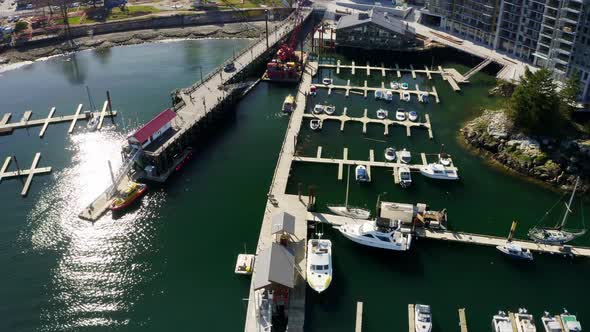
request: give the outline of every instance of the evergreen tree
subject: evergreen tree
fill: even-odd
[[[575,72],[571,77],[567,79],[562,88],[559,92],[560,104],[560,110],[562,114],[565,118],[570,119],[572,115],[575,108],[574,106],[580,93],[581,89],[581,82],[579,76]]]

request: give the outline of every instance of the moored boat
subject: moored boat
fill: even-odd
[[[333,115],[335,112],[335,108],[336,110],[335,106],[331,105],[325,105],[324,108],[324,112],[329,115]]]
[[[405,82],[404,82],[400,84],[401,88],[401,89],[406,90],[409,88],[409,84]]]
[[[458,180],[459,178],[458,173],[454,169],[448,168],[443,165],[439,163],[432,163],[425,166],[420,167],[420,173],[428,178],[444,180]]]
[[[559,316],[563,327],[564,327],[565,331],[563,332],[575,332],[582,331],[581,323],[578,321],[576,316],[572,314],[570,314],[566,309],[562,309],[565,311]]]
[[[388,115],[388,111],[383,109],[378,109],[376,113],[377,118],[380,119],[386,119]]]
[[[393,92],[390,90],[385,90],[384,99],[387,101],[392,101],[393,99]]]
[[[309,286],[317,292],[320,293],[326,290],[330,285],[332,278],[332,245],[330,240],[319,238],[321,239],[309,239],[307,247],[307,271],[306,278]]]
[[[430,306],[421,304],[415,304],[415,313],[414,317],[415,323],[415,332],[432,332],[432,316]]]
[[[295,108],[295,99],[293,95],[289,94],[285,99],[283,103],[282,110],[282,112],[287,113],[291,113]]]
[[[504,245],[500,245],[496,247],[499,251],[512,258],[523,260],[533,260],[532,252],[528,249],[523,249],[521,245],[511,242],[516,228],[517,222],[513,220],[510,230],[506,243]]]
[[[401,162],[407,164],[409,164],[411,161],[411,154],[409,151],[404,148],[403,150],[399,152],[399,157]]]
[[[348,202],[350,179],[350,166],[349,164],[347,175],[347,183],[345,201],[345,205],[329,205],[327,206],[330,211],[338,215],[355,219],[369,219],[371,213],[369,210],[361,208],[349,206]]]
[[[543,327],[545,332],[564,332],[564,331],[561,325],[560,317],[558,316],[553,316],[549,314],[550,313],[546,311],[545,310],[544,315],[541,319]]]
[[[375,99],[384,99],[384,91],[382,90],[376,90],[375,89],[374,94]]]
[[[315,96],[317,93],[317,86],[315,85],[311,85],[310,88],[310,95]]]
[[[416,122],[418,119],[418,113],[415,111],[410,111],[409,114],[409,120],[413,122]]]
[[[398,181],[401,187],[404,188],[411,186],[412,181],[411,176],[411,172],[409,168],[405,166],[403,166],[399,168],[398,173]]]
[[[315,131],[315,130],[319,130],[321,125],[321,120],[319,119],[311,119],[309,125],[311,129]]]
[[[99,119],[98,116],[93,115],[93,113],[89,113],[91,114],[91,117],[87,124],[87,128],[88,130],[93,131],[97,129],[99,123]]]
[[[536,332],[536,328],[532,314],[529,314],[525,308],[519,308],[518,312],[514,315],[517,328],[517,332]]]
[[[323,113],[325,109],[324,105],[318,104],[316,104],[313,109],[313,113],[315,114],[319,114]]]
[[[411,100],[411,96],[409,92],[405,91],[402,94],[401,99],[402,101],[409,102]]]
[[[498,314],[494,315],[492,321],[492,326],[494,331],[497,332],[518,332],[513,329],[513,328],[509,318],[504,311],[499,311]]]
[[[367,168],[363,165],[358,165],[355,169],[355,177],[356,181],[361,182],[370,182],[370,177],[367,171]]]
[[[404,109],[398,108],[396,111],[395,117],[397,121],[405,121],[406,119],[406,113]]]
[[[396,152],[395,148],[391,147],[389,147],[385,149],[384,156],[387,161],[395,161],[396,159]]]
[[[400,86],[399,83],[394,81],[394,83],[393,81],[390,85],[392,89],[397,90],[401,87]]]
[[[396,220],[392,220],[384,218],[378,218],[374,220],[369,220],[362,223],[348,223],[337,228],[343,236],[357,243],[368,246],[385,249],[399,251],[406,251],[410,249],[412,239],[411,230],[402,230],[400,223]]]
[[[135,201],[139,198],[147,191],[148,187],[146,184],[137,183],[135,182],[131,182],[126,189],[115,198],[113,200],[111,203],[110,208],[113,211],[119,211],[124,209],[129,206]]]
[[[326,77],[322,79],[322,83],[325,85],[329,85],[333,83],[333,80],[330,78],[329,78]]]

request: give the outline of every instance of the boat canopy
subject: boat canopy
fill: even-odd
[[[254,290],[264,288],[274,283],[290,288],[293,288],[295,284],[295,273],[294,263],[295,265],[294,255],[285,247],[275,242],[273,242],[271,247],[263,249],[256,257],[255,270],[253,275],[254,279]]]
[[[272,217],[272,234],[283,233],[287,233],[291,235],[295,235],[295,217],[292,215],[285,212],[282,212],[277,214]]]

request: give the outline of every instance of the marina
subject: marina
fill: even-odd
[[[370,92],[385,90],[389,90],[396,94],[398,94],[401,100],[404,93],[413,94],[419,99],[425,94],[433,96],[435,99],[436,103],[440,103],[440,99],[436,87],[433,86],[431,91],[420,90],[419,86],[416,84],[414,89],[400,89],[386,88],[385,82],[381,82],[381,87],[368,87],[366,79],[363,86],[354,86],[350,85],[350,80],[348,80],[346,85],[339,85],[331,83],[329,84],[320,84],[316,85],[317,88],[328,89],[328,95],[332,94],[332,90],[344,90],[346,97],[350,96],[350,93],[358,93],[362,95],[367,98]]]

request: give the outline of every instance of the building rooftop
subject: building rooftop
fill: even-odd
[[[372,9],[367,12],[361,12],[350,15],[344,16],[339,20],[337,25],[336,30],[358,26],[370,22],[378,25],[387,30],[400,34],[406,34],[408,33],[415,34],[415,30],[405,22],[395,17],[387,12]]]
[[[170,109],[166,109],[151,120],[145,124],[138,130],[133,134],[129,136],[129,139],[133,139],[142,144],[145,142],[156,132],[169,122],[176,117],[176,113]]]

